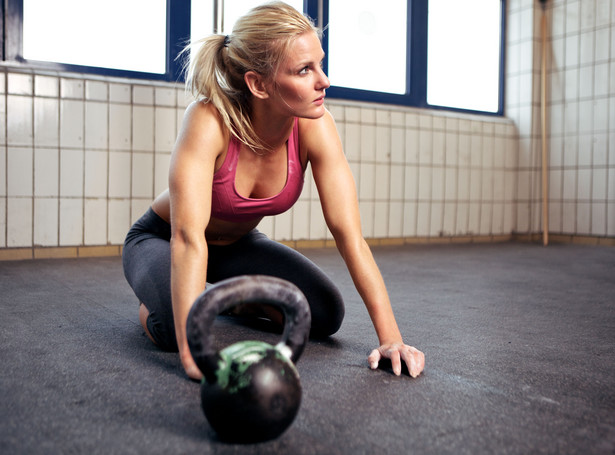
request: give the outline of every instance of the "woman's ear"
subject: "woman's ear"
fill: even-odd
[[[253,95],[254,96],[261,99],[268,99],[269,95],[265,81],[263,77],[259,74],[254,71],[249,71],[244,74],[244,80],[247,86]]]

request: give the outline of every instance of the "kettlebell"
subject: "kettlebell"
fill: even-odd
[[[189,348],[195,362],[204,375],[201,385],[201,405],[206,418],[220,439],[232,442],[247,443],[260,442],[276,438],[286,430],[294,420],[300,407],[302,392],[299,376],[294,364],[302,353],[309,335],[311,320],[310,308],[304,295],[294,284],[279,278],[261,275],[244,275],[221,281],[205,290],[196,300],[189,313],[186,326]],[[267,304],[282,310],[285,322],[281,340],[276,346],[260,341],[240,341],[225,348],[218,352],[215,347],[212,329],[216,316],[236,306],[246,304]]]

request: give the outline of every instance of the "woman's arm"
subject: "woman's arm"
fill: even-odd
[[[202,375],[193,360],[188,347],[185,327],[188,314],[194,301],[205,288],[208,253],[205,232],[210,218],[213,176],[215,168],[216,159],[224,149],[225,137],[222,126],[216,111],[212,106],[201,103],[193,103],[186,111],[182,126],[171,160],[169,179],[170,205],[170,219],[172,228],[171,247],[171,291],[174,322],[181,361],[188,376],[194,379],[200,379]]]
[[[301,121],[305,129],[301,133],[302,146],[306,147],[321,202],[326,223],[334,238],[338,249],[346,264],[355,286],[366,306],[379,340],[380,347],[372,352],[369,357],[370,367],[376,368],[381,357],[390,357],[395,374],[401,374],[401,359],[405,361],[412,376],[417,377],[424,368],[424,354],[413,347],[405,345],[395,319],[384,281],[369,247],[363,237],[361,229],[359,209],[354,179],[342,149],[341,143],[332,116],[327,112],[321,119]]]

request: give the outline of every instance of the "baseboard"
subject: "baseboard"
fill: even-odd
[[[513,242],[542,244],[543,240],[541,233],[530,233],[526,234],[515,233],[504,235],[480,235],[433,237],[367,238],[367,243],[371,246],[430,245],[496,243]],[[0,248],[0,261],[97,257],[116,257],[122,255],[122,245],[106,245],[100,246],[41,247],[21,248]],[[603,237],[556,234],[548,234],[548,244],[568,244],[602,246],[615,246],[615,237]],[[283,244],[295,249],[328,248],[335,248],[335,241],[331,239],[324,240],[307,240],[279,241]]]

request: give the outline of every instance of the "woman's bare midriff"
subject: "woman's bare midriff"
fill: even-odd
[[[248,222],[236,223],[228,222],[214,218],[211,218],[205,233],[207,243],[213,245],[227,245],[233,243],[238,240],[256,227],[262,218],[262,217]]]
[[[235,242],[252,230],[258,225],[262,218],[239,223],[229,222],[211,217],[205,232],[205,236],[208,244],[215,245],[227,245]],[[166,190],[157,197],[152,204],[152,209],[156,214],[169,223],[170,223],[170,202],[168,190]]]

